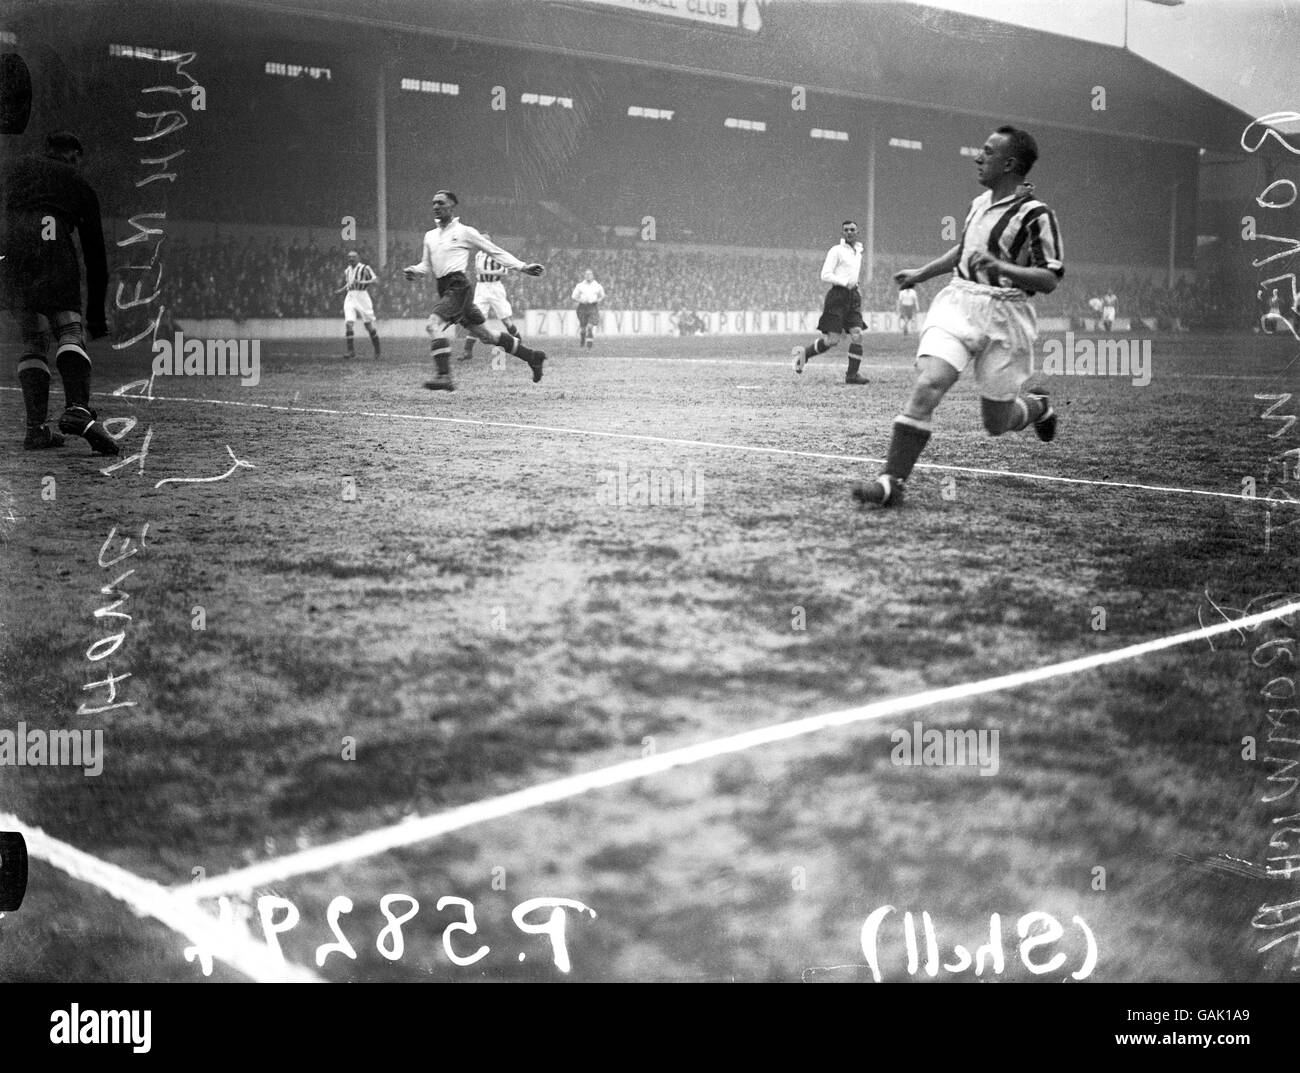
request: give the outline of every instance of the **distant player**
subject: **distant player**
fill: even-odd
[[[348,264],[345,270],[345,284],[337,293],[347,292],[344,302],[345,332],[348,358],[354,358],[354,322],[359,316],[373,344],[375,359],[380,358],[380,340],[375,327],[375,316],[371,297],[367,289],[378,280],[372,268],[360,260],[357,251],[349,251],[347,255]]]
[[[1029,377],[1037,325],[1029,296],[1054,290],[1064,272],[1061,237],[1055,216],[1045,203],[1016,189],[1038,158],[1036,142],[1026,131],[1003,125],[987,139],[975,161],[979,183],[988,189],[973,201],[958,245],[920,269],[899,271],[894,277],[901,286],[913,286],[951,270],[954,276],[929,307],[916,361],[919,374],[906,407],[894,420],[884,471],[871,481],[854,485],[853,495],[860,503],[891,507],[902,501],[905,483],[931,436],[931,415],[965,368],[973,364],[985,429],[992,436],[1033,427],[1040,440],[1051,441],[1058,421],[1046,394],[1021,394],[1021,387]]]
[[[915,318],[918,306],[918,296],[914,287],[907,286],[900,288],[898,299],[898,317],[901,332],[905,337],[915,330]]]
[[[821,336],[807,346],[796,346],[791,350],[794,372],[801,374],[807,361],[837,345],[846,330],[851,338],[845,384],[864,385],[871,381],[858,374],[862,357],[861,333],[863,324],[859,283],[864,245],[858,239],[858,226],[855,221],[845,220],[842,225],[842,240],[828,251],[821,272],[821,281],[830,285],[817,326]]]
[[[1108,292],[1102,298],[1101,326],[1103,331],[1110,332],[1113,328],[1117,314],[1118,296],[1112,292]]]
[[[577,316],[579,324],[579,347],[593,348],[592,331],[599,322],[599,314],[598,303],[605,299],[606,293],[602,285],[595,280],[594,273],[588,269],[573,291],[570,299],[577,303]]]
[[[476,279],[474,302],[487,320],[499,320],[507,332],[518,338],[520,334],[512,321],[513,312],[502,281],[509,269],[495,258],[484,252],[478,252],[475,259]],[[465,348],[459,360],[466,361],[471,360],[476,338],[471,334],[466,337]],[[483,238],[491,240],[491,233],[482,231]]]
[[[1274,288],[1271,292],[1267,311],[1262,315],[1260,323],[1262,331],[1266,334],[1276,334],[1279,329],[1287,329],[1293,336],[1297,335],[1295,328],[1281,309],[1281,301],[1278,290]]]
[[[423,276],[434,276],[439,296],[426,329],[432,337],[431,354],[435,362],[436,376],[423,384],[426,389],[453,391],[454,387],[450,373],[450,348],[457,324],[461,324],[482,341],[498,345],[507,352],[518,357],[531,367],[533,383],[541,381],[546,354],[527,347],[519,337],[503,332],[495,335],[485,327],[483,314],[474,303],[475,286],[466,275],[471,250],[487,252],[504,266],[522,271],[529,275],[540,276],[545,268],[539,263],[525,263],[486,238],[475,229],[463,224],[452,214],[459,199],[450,191],[438,190],[431,201],[436,226],[424,235],[422,262],[404,268],[404,276],[411,281]]]
[[[18,321],[24,348],[17,369],[26,411],[26,434],[23,446],[27,450],[61,447],[65,440],[47,426],[50,373],[47,356],[50,345],[56,345],[55,363],[62,380],[66,407],[59,421],[60,432],[84,437],[97,455],[119,455],[119,445],[99,421],[90,404],[91,361],[85,346],[87,332],[92,339],[106,335],[105,300],[108,276],[98,197],[78,172],[83,149],[75,134],[59,132],[47,136],[45,156],[16,160],[6,169],[3,179],[4,232],[0,265],[0,299]],[[78,236],[85,267],[87,304],[84,328],[81,300],[82,274],[73,235]]]

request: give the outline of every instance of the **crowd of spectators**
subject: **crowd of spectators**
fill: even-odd
[[[532,245],[526,240],[516,254],[547,263],[544,277],[507,276],[508,293],[516,310],[570,308],[572,287],[589,268],[609,295],[602,307],[611,310],[641,309],[711,311],[740,310],[809,310],[819,308],[826,288],[818,278],[823,252],[789,251],[771,255],[720,248],[690,250],[653,244],[577,249]],[[340,316],[347,245],[261,238],[239,239],[225,237],[194,243],[174,239],[164,246],[163,292],[172,315],[178,318],[299,318]],[[1170,289],[1134,272],[1113,278],[1069,271],[1055,293],[1036,298],[1038,316],[1092,317],[1088,301],[1110,291],[1118,295],[1120,317],[1153,317],[1195,328],[1248,326],[1255,314],[1220,280],[1180,281]],[[419,260],[419,251],[408,244],[391,242],[386,267],[380,270],[370,250],[359,249],[380,276],[372,292],[380,318],[425,317],[433,300],[430,282],[410,283],[402,277],[402,268]],[[865,310],[893,310],[897,293],[890,276],[899,268],[920,263],[920,257],[877,256],[873,282],[862,284]],[[936,280],[923,288],[923,307],[941,284]]]

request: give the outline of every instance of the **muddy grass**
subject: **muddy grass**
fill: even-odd
[[[158,385],[158,394],[241,404],[99,398],[101,413],[138,418],[124,442],[136,450],[151,427],[148,458],[107,478],[82,446],[37,455],[17,448],[19,396],[0,393],[9,444],[0,452],[4,726],[103,727],[107,758],[100,778],[61,768],[0,768],[0,807],[87,851],[170,885],[543,781],[763,725],[1065,659],[1191,628],[1226,607],[1294,586],[1298,527],[1273,531],[1265,552],[1261,504],[1195,495],[920,469],[905,509],[864,515],[849,504],[847,483],[875,468],[862,461],[727,449],[716,443],[879,458],[909,381],[905,349],[891,336],[868,349],[869,388],[842,386],[842,359],[818,359],[797,379],[782,361],[786,340],[606,341],[582,354],[560,343],[538,388],[521,365],[459,364],[456,394],[424,393],[419,348],[346,365],[317,344],[264,346],[262,384],[251,389],[213,380]],[[567,911],[572,979],[869,979],[858,933],[874,908],[896,906],[879,933],[883,975],[906,979],[903,911],[931,914],[945,964],[987,942],[998,914],[1006,979],[1060,979],[1084,964],[1083,920],[1098,945],[1092,980],[1267,980],[1287,977],[1295,945],[1259,954],[1258,906],[1294,897],[1289,884],[1216,868],[1222,854],[1263,865],[1280,802],[1266,805],[1268,766],[1242,758],[1242,737],[1264,735],[1266,673],[1234,637],[1071,677],[749,751],[515,816],[275,886],[302,914],[280,943],[303,966],[331,935],[325,909],[337,894],[356,904],[340,925],[359,956],[330,955],[322,974],[336,980],[559,979],[546,936],[522,934],[509,912],[530,897],[578,899],[598,915]],[[1153,384],[1061,378],[1053,385],[1063,418],[1057,442],[983,436],[973,391],[963,381],[939,413],[928,464],[1236,493],[1276,449],[1253,393],[1288,389],[1267,379],[1288,357],[1278,340],[1157,339]],[[0,979],[200,979],[177,936],[38,863],[27,906],[0,921]],[[999,771],[891,764],[891,730],[925,725],[999,732]],[[1034,978],[1018,955],[1017,921],[1036,910],[1061,922],[1064,967]],[[109,659],[88,661],[87,646],[110,633],[99,588],[128,568],[125,639]],[[420,900],[395,961],[378,952],[384,894]],[[148,522],[145,552],[108,571],[95,561],[111,528],[134,535]],[[472,967],[451,963],[443,929],[465,915],[446,895],[473,903],[479,934],[450,933],[459,956],[491,947]],[[109,667],[130,707],[76,717]],[[96,354],[100,388],[134,379],[119,356]],[[665,474],[674,502],[639,504],[634,486]],[[155,482],[224,474],[228,448],[253,466],[211,483]],[[574,429],[706,442],[695,445],[575,434]]]

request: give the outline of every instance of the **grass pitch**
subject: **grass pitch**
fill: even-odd
[[[135,416],[123,445],[147,457],[106,477],[81,440],[60,451],[22,452],[18,392],[0,393],[8,436],[0,457],[2,727],[103,728],[104,773],[93,779],[70,767],[0,768],[0,807],[87,851],[169,886],[541,782],[750,728],[1063,660],[1189,629],[1271,592],[1296,591],[1296,510],[1262,502],[1121,487],[1124,483],[1239,494],[1248,475],[1265,495],[1287,472],[1266,460],[1296,442],[1258,415],[1294,382],[1294,350],[1277,338],[1156,336],[1150,386],[1118,378],[1056,377],[1049,383],[1062,420],[1056,442],[982,433],[974,388],[964,379],[940,408],[925,463],[900,510],[860,512],[847,491],[881,456],[911,381],[909,342],[883,335],[867,340],[868,387],[843,386],[843,347],[792,374],[786,337],[554,343],[541,385],[513,358],[455,363],[456,393],[427,393],[428,358],[420,342],[387,342],[384,360],[342,358],[342,343],[263,344],[260,385],[219,378],[159,379],[153,401],[96,395],[101,416]],[[944,964],[988,941],[998,913],[1006,962],[993,978],[1060,980],[1084,963],[1079,916],[1097,938],[1095,981],[1287,979],[1300,948],[1250,924],[1260,906],[1293,899],[1293,882],[1223,865],[1231,857],[1264,866],[1275,818],[1296,810],[1264,758],[1269,671],[1250,661],[1261,641],[1295,635],[1279,623],[1250,638],[1201,643],[1085,674],[758,749],[577,798],[260,890],[291,901],[301,920],[278,941],[301,966],[334,937],[326,909],[338,894],[355,903],[338,927],[358,955],[330,954],[320,973],[331,980],[868,980],[859,929],[874,908],[896,906],[879,933],[883,977],[908,980],[902,912],[931,914]],[[200,980],[177,935],[37,861],[25,905],[0,921],[0,980]],[[891,731],[924,726],[999,731],[999,771],[892,764]],[[510,910],[533,897],[577,899],[598,915],[567,911],[568,974],[557,969],[549,938],[520,930]],[[1060,968],[1037,977],[1018,956],[1017,920],[1037,910],[1061,922]],[[96,344],[96,387],[105,393],[147,371]],[[147,522],[144,551],[107,570],[96,561],[111,530],[135,536]],[[419,899],[398,955],[379,900],[390,893]],[[78,717],[78,705],[106,703],[107,688],[83,689],[112,669],[123,708]],[[130,622],[93,613],[114,601],[99,589],[133,567],[119,585]],[[471,902],[478,931],[445,930],[466,913],[446,895]],[[121,645],[98,662],[86,650],[121,629]],[[1112,482],[1072,485],[975,469]],[[1243,760],[1243,737],[1259,739],[1258,757]]]

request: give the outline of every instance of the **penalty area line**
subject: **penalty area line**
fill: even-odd
[[[349,410],[198,397],[117,395],[96,391],[99,397],[161,402],[216,405],[296,414],[405,420],[582,436],[755,453],[852,463],[884,464],[884,458],[669,437],[642,434],[439,415]],[[917,469],[1054,483],[1206,497],[1284,506],[1292,501],[1244,496],[1240,493],[1051,475],[976,467],[917,462]]]
[[[224,925],[169,889],[76,848],[19,819],[16,815],[0,812],[0,829],[21,833],[27,845],[29,857],[41,860],[75,879],[93,886],[125,904],[138,916],[152,917],[186,938],[195,946],[257,982],[324,982],[314,972],[290,964],[242,928]]]
[[[1006,690],[1123,661],[1230,632],[1253,630],[1261,624],[1300,612],[1300,600],[1238,619],[1051,665],[877,702],[859,707],[776,724],[580,774],[402,822],[329,844],[302,851],[171,889],[177,898],[204,899],[247,892],[262,886],[345,865],[398,848],[408,846],[472,826],[684,766],[832,728],[880,719],[948,702]]]

